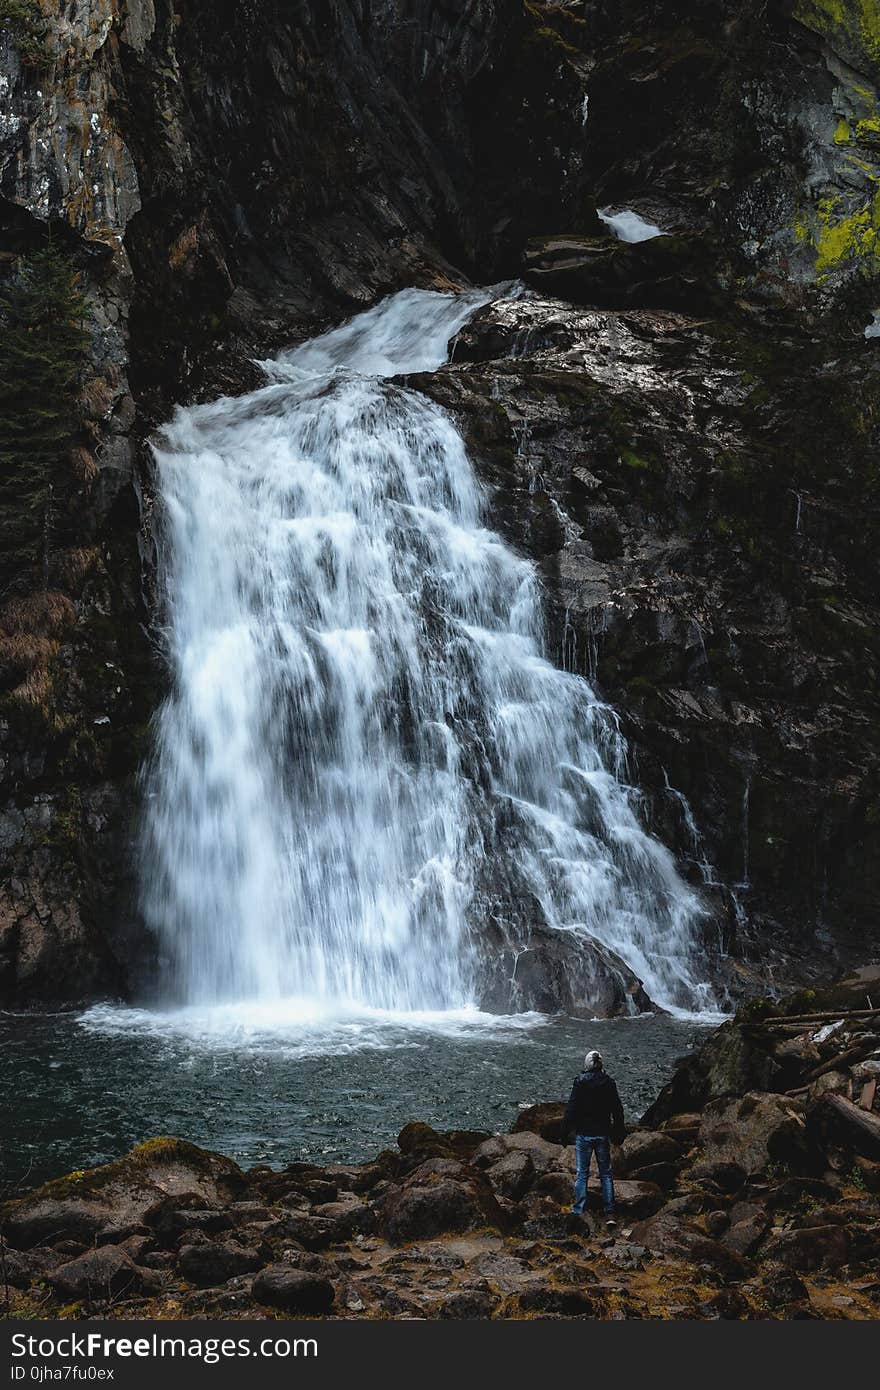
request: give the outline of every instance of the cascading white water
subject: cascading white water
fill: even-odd
[[[160,716],[156,756],[149,776],[144,861],[144,911],[165,942],[177,996],[191,1003],[296,997],[393,1010],[455,1009],[478,1003],[482,952],[478,905],[488,877],[515,906],[505,928],[512,943],[524,943],[534,922],[611,947],[640,977],[656,1002],[698,1011],[711,1001],[699,972],[699,901],[679,878],[669,852],[639,826],[614,718],[583,679],[555,668],[543,657],[541,601],[534,568],[485,526],[487,503],[455,426],[441,408],[387,377],[440,367],[452,336],[490,295],[404,291],[338,329],[264,366],[273,383],[247,396],[179,411],[154,448],[165,519],[163,578],[173,690]]]

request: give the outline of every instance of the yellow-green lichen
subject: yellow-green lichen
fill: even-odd
[[[835,130],[833,138],[836,145],[849,144],[851,137],[849,123],[845,118],[841,118]]]
[[[855,140],[860,144],[871,146],[880,145],[880,115],[874,115],[858,121],[855,128]]]
[[[795,0],[793,11],[794,18],[826,39],[845,54],[864,57],[872,64],[880,63],[880,0]]]
[[[821,274],[845,261],[857,260],[864,263],[866,271],[873,273],[880,269],[880,192],[861,209],[841,219],[835,219],[833,208],[828,205],[838,200],[821,200],[818,209],[819,217],[815,240],[816,252],[816,271]]]
[[[863,274],[872,276],[880,274],[880,190],[864,206],[853,211],[844,211],[843,199],[836,194],[820,199],[813,213],[801,212],[796,218],[793,229],[795,244],[805,246],[809,241],[815,252],[815,268],[817,279],[820,284],[834,268],[846,264],[856,265]]]

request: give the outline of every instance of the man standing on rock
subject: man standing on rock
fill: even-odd
[[[616,1227],[614,1215],[614,1191],[611,1166],[611,1138],[622,1139],[624,1132],[624,1115],[616,1083],[605,1071],[601,1054],[594,1049],[585,1055],[584,1069],[575,1079],[565,1114],[564,1126],[566,1142],[573,1133],[576,1147],[576,1173],[574,1213],[582,1214],[585,1206],[592,1153],[596,1154],[606,1225],[610,1230]]]

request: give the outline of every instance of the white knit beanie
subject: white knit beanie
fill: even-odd
[[[586,1053],[584,1060],[584,1071],[597,1071],[603,1069],[603,1060],[601,1054],[596,1050],[591,1050]]]

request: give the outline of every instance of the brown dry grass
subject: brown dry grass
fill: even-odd
[[[76,621],[76,611],[71,598],[55,590],[45,590],[9,600],[0,611],[0,627],[9,635],[22,634],[58,637]]]
[[[58,643],[47,637],[33,634],[17,633],[10,635],[0,633],[0,666],[5,666],[28,673],[38,666],[47,664],[58,651]]]
[[[11,697],[21,704],[28,705],[38,710],[45,718],[49,718],[53,702],[53,690],[51,677],[47,667],[41,667],[32,671],[11,693]]]
[[[79,589],[85,579],[98,565],[100,558],[100,550],[96,547],[76,547],[62,553],[55,558],[62,578],[65,584],[75,590]]]
[[[94,454],[83,446],[77,445],[70,450],[68,458],[73,476],[82,484],[90,484],[98,475],[100,470]]]
[[[114,395],[113,388],[104,377],[94,377],[84,384],[80,392],[79,402],[82,413],[86,418],[94,420],[101,420],[106,418],[112,406]]]

